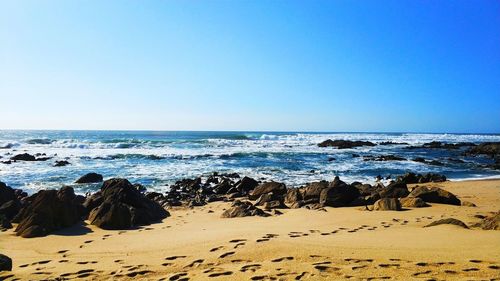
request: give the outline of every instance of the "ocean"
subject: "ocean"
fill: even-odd
[[[290,186],[299,186],[308,182],[320,180],[332,180],[335,175],[348,182],[357,181],[373,183],[377,175],[393,177],[409,171],[424,173],[430,172],[443,174],[453,180],[500,177],[500,171],[485,168],[493,161],[486,157],[464,156],[465,148],[456,150],[440,149],[407,149],[409,145],[417,146],[432,141],[440,141],[446,143],[500,141],[500,135],[482,134],[427,134],[405,133],[318,133],[284,132],[200,132],[178,131],[0,131],[0,162],[6,161],[14,155],[26,152],[32,154],[43,153],[52,158],[46,161],[32,162],[17,161],[10,164],[0,163],[0,180],[15,188],[20,188],[32,193],[38,190],[73,184],[76,179],[89,172],[98,172],[106,178],[123,177],[146,186],[149,190],[166,191],[169,185],[180,179],[208,175],[214,172],[225,173],[237,173],[258,179],[281,181]],[[381,145],[348,149],[323,148],[316,145],[327,139],[362,140],[377,143],[391,141],[408,145]],[[394,161],[365,161],[364,156],[375,156],[396,155],[408,160]],[[101,185],[75,185],[75,191],[79,193],[96,190]],[[444,166],[438,166],[412,161],[416,157],[440,161]],[[54,167],[55,160],[66,160],[72,164],[62,167]]]

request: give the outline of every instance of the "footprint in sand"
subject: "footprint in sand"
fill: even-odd
[[[432,271],[430,270],[426,270],[428,271],[418,272],[411,275],[418,277],[416,276],[424,275],[432,273]]]
[[[186,276],[187,276],[187,273],[183,272],[170,276],[168,280],[173,281],[179,281]]]
[[[213,248],[208,251],[213,252],[220,250],[224,248],[224,246],[220,246]]]
[[[219,256],[220,259],[225,258],[229,256],[233,255],[236,253],[233,251],[229,252],[227,252]]]
[[[276,258],[276,259],[271,260],[271,262],[276,263],[276,262],[280,262],[288,260],[292,260],[295,258],[291,256],[287,256],[287,257]]]
[[[234,273],[230,271],[223,271],[225,272],[222,272],[212,273],[207,276],[211,278],[215,277],[224,276],[232,275]]]
[[[229,243],[236,243],[245,242],[248,240],[244,239],[232,239],[234,240],[230,240]]]
[[[174,260],[188,257],[186,256],[169,256],[171,257],[166,257],[165,260]]]
[[[500,270],[500,266],[496,265],[492,265],[488,266],[489,269]]]
[[[199,259],[197,260],[196,260],[187,265],[186,268],[189,268],[198,266],[204,262],[204,260],[203,259]]]
[[[477,268],[465,268],[467,269],[463,269],[462,271],[467,272],[479,271],[479,269]]]
[[[250,265],[246,265],[242,267],[241,267],[240,271],[242,272],[246,272],[249,271],[254,272],[262,267],[260,264],[248,264]]]

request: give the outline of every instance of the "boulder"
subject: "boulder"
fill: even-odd
[[[12,271],[12,259],[7,256],[0,254],[0,272],[5,271]]]
[[[4,231],[8,229],[12,228],[12,225],[10,221],[5,215],[1,214],[0,215],[0,231]]]
[[[318,144],[319,147],[335,147],[339,149],[343,149],[359,147],[364,146],[375,146],[377,145],[373,143],[368,141],[359,141],[339,140],[334,140],[328,139]]]
[[[272,200],[274,201],[269,201],[264,203],[262,206],[263,208],[267,210],[274,209],[283,209],[288,207],[282,202],[284,201],[281,200]]]
[[[322,181],[318,182],[313,182],[306,185],[303,190],[303,198],[304,200],[315,199],[319,201],[319,198],[323,189],[326,189],[329,185],[330,184],[326,181]]]
[[[68,161],[62,160],[60,161],[56,161],[54,165],[54,167],[62,167],[67,165],[71,165],[70,164]]]
[[[397,181],[400,182],[408,184],[420,183],[437,182],[442,182],[446,181],[446,176],[440,174],[428,173],[424,175],[412,173],[407,173],[407,174],[397,177]]]
[[[300,189],[294,188],[289,188],[285,197],[285,203],[290,204],[290,205],[302,200],[302,195],[299,190]]]
[[[420,198],[416,197],[407,197],[403,198],[400,198],[399,200],[401,204],[402,207],[409,208],[415,208],[428,207],[429,205],[424,201]]]
[[[426,202],[431,203],[435,203],[455,205],[460,206],[461,202],[455,195],[447,191],[437,187],[430,187],[430,188],[423,186],[415,187],[407,197],[416,197],[420,198]]]
[[[156,202],[148,198],[134,187],[128,180],[116,178],[105,181],[101,188],[102,204],[95,208],[90,212],[89,219],[90,223],[104,229],[126,229],[137,226],[148,225],[152,223],[157,222],[167,217],[170,214]]]
[[[244,193],[247,193],[253,190],[258,186],[258,182],[255,180],[246,176],[242,178],[236,185],[237,190]]]
[[[43,190],[33,195],[33,200],[21,209],[19,213],[14,217],[13,222],[19,223],[15,229],[16,235],[26,238],[45,236],[56,230],[72,226],[82,219],[83,213],[83,206],[78,203],[77,197],[74,193],[73,188],[66,186],[58,190]]]
[[[251,202],[247,201],[241,201],[237,200],[235,201],[234,201],[231,207],[223,212],[221,216],[223,218],[233,218],[237,217],[256,216],[261,216],[266,217],[270,215],[268,214],[261,209],[258,208],[254,206]]]
[[[16,198],[16,197],[14,189],[13,189],[2,182],[0,182],[0,205],[1,205],[9,201],[17,199]]]
[[[467,151],[468,154],[477,155],[487,155],[493,157],[497,155],[500,155],[500,142],[485,142],[473,147]]]
[[[27,153],[22,153],[24,154],[18,154],[10,158],[10,160],[17,161],[36,161],[36,157]]]
[[[400,211],[401,209],[401,205],[398,199],[394,198],[383,198],[375,202],[374,206],[374,210],[381,211]]]
[[[11,220],[12,219],[17,215],[21,208],[21,203],[17,200],[11,200],[0,205],[0,215],[4,215],[7,219]]]
[[[214,193],[219,195],[228,194],[228,192],[232,187],[232,185],[230,181],[225,179],[220,183],[218,184],[213,188]]]
[[[81,184],[90,183],[95,183],[102,182],[103,180],[103,176],[99,174],[95,173],[89,173],[79,178],[75,183]]]
[[[387,187],[383,188],[379,191],[379,194],[381,198],[402,198],[408,196],[409,192],[406,184],[402,182],[391,182]]]
[[[468,229],[469,227],[463,222],[457,219],[451,218],[447,218],[445,219],[441,219],[433,222],[423,227],[429,227],[446,224],[459,226],[460,227]]]
[[[350,185],[349,185],[342,181],[337,177],[335,177],[334,181],[331,182],[327,188],[321,190],[319,201],[319,203],[325,206],[336,207],[340,207],[349,206],[351,202],[360,196],[359,190]]]
[[[250,200],[254,200],[258,199],[261,195],[272,192],[275,196],[280,196],[286,194],[287,190],[285,184],[276,182],[267,182],[258,186],[249,194],[249,198]]]

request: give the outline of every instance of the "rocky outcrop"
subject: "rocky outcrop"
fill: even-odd
[[[0,272],[5,271],[12,271],[12,259],[5,255],[1,254],[0,255]]]
[[[394,198],[383,198],[375,202],[374,206],[374,210],[379,211],[400,211],[401,209],[401,205],[398,199]]]
[[[18,154],[10,158],[10,160],[15,161],[45,161],[50,159],[50,157],[37,157],[33,155],[26,153],[22,153],[24,154]],[[44,154],[40,154],[40,156],[44,156]]]
[[[101,174],[93,173],[88,173],[76,180],[75,183],[81,184],[90,183],[96,183],[101,182],[103,181],[103,177]]]
[[[392,182],[386,187],[381,188],[379,192],[380,198],[402,198],[408,196],[410,192],[409,191],[406,184],[402,182]]]
[[[318,144],[319,147],[335,147],[339,149],[345,149],[358,147],[365,146],[376,146],[376,144],[368,141],[359,141],[339,140],[334,140],[328,139]]]
[[[319,203],[324,206],[337,207],[342,207],[349,206],[354,200],[360,196],[359,190],[350,185],[349,185],[342,181],[336,176],[334,180],[329,184],[327,188],[323,189],[320,194]]]
[[[131,184],[128,180],[116,178],[105,181],[102,186],[100,191],[102,199],[102,203],[91,211],[89,217],[90,223],[104,229],[126,229],[137,226],[148,225],[152,223],[157,222],[167,217],[170,214],[157,203],[146,197]],[[94,200],[99,201],[100,199]]]
[[[464,228],[468,229],[469,227],[463,222],[457,219],[451,218],[445,218],[447,219],[443,219],[436,221],[432,222],[424,227],[430,227],[440,225],[445,225],[443,224],[450,225],[455,225]]]
[[[285,184],[276,182],[267,182],[258,186],[249,194],[249,198],[250,200],[254,200],[258,199],[261,195],[269,193],[273,193],[276,196],[282,196],[286,194],[287,190]]]
[[[428,207],[431,205],[428,205],[425,201],[420,198],[416,197],[406,197],[404,198],[400,198],[399,200],[401,204],[402,207],[407,208],[417,208]]]
[[[254,206],[251,202],[247,201],[241,201],[238,200],[234,201],[231,207],[223,212],[221,216],[223,218],[233,218],[238,217],[255,216],[259,216],[266,217],[270,215],[268,214],[261,209],[258,208]]]
[[[15,231],[17,235],[26,238],[45,236],[57,230],[74,225],[82,219],[83,212],[83,206],[80,204],[81,200],[78,196],[74,194],[73,188],[65,186],[59,190],[42,190],[32,196],[32,201],[21,209],[12,222],[18,223]]]
[[[436,203],[454,205],[460,206],[461,202],[455,195],[447,191],[437,187],[429,187],[422,186],[414,188],[408,197],[416,197],[420,198],[426,202],[431,203]]]
[[[70,162],[69,162],[65,160],[59,160],[61,161],[57,161],[54,163],[54,167],[61,167],[65,166],[70,165]]]
[[[439,174],[429,173],[422,175],[423,174],[408,173],[407,174],[400,176],[398,176],[396,181],[408,184],[422,183],[437,182],[442,182],[446,181],[446,176]]]
[[[467,151],[467,154],[472,155],[486,155],[492,157],[500,155],[500,142],[485,142],[473,147]]]
[[[459,149],[463,147],[468,147],[475,146],[476,144],[468,142],[450,143],[445,143],[438,141],[431,141],[433,142],[424,143],[423,145],[419,146],[410,146],[406,148],[409,149],[445,149],[454,150]]]

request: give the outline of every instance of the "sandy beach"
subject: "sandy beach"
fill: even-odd
[[[56,278],[98,280],[283,280],[382,280],[498,280],[500,276],[500,232],[492,230],[465,229],[452,225],[446,225],[424,228],[428,223],[443,218],[457,218],[470,225],[480,220],[474,215],[486,215],[500,208],[500,180],[430,183],[425,186],[437,186],[452,192],[462,200],[473,202],[478,207],[470,207],[434,204],[430,207],[398,211],[366,211],[359,207],[334,208],[326,207],[326,212],[306,209],[284,209],[282,215],[267,217],[221,218],[221,214],[231,203],[214,202],[202,207],[170,209],[171,216],[156,224],[127,231],[113,231],[103,230],[92,225],[81,225],[44,237],[27,239],[15,236],[13,229],[0,233],[0,249],[13,260],[13,272],[3,272],[0,276],[9,280],[52,280]]]

